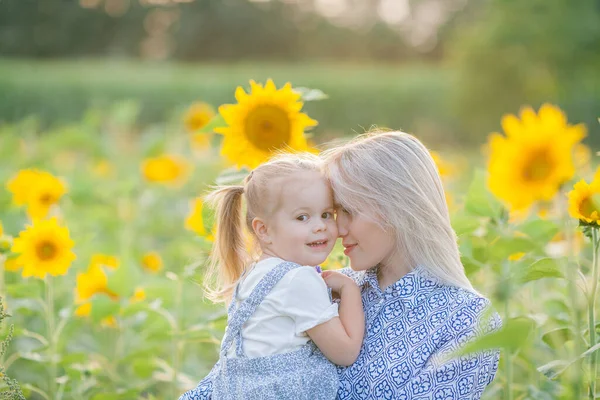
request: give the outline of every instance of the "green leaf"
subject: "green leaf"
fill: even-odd
[[[522,252],[527,253],[536,247],[536,244],[527,238],[517,237],[501,237],[490,244],[489,250],[491,258],[497,261],[506,261],[510,255]]]
[[[552,299],[545,302],[545,305],[544,309],[546,314],[553,320],[563,322],[568,324],[571,319],[571,314],[570,307],[563,300],[557,299]]]
[[[134,373],[139,377],[143,379],[146,379],[151,377],[156,368],[156,367],[150,358],[139,358],[134,360],[132,364]]]
[[[138,398],[139,394],[139,389],[126,389],[128,390],[123,390],[117,393],[100,393],[93,396],[91,400],[123,400],[134,399]]]
[[[549,331],[542,335],[542,340],[549,346],[555,349],[561,347],[563,347],[565,342],[572,339],[574,335],[574,333],[572,329],[568,327],[560,327],[562,328],[557,328]]]
[[[545,220],[541,220],[537,220],[529,221],[517,227],[517,230],[525,234],[532,239],[537,242],[547,243],[558,233],[560,229],[554,222]]]
[[[528,341],[530,334],[535,326],[535,322],[529,318],[521,317],[508,320],[500,330],[478,338],[468,344],[454,354],[455,357],[491,349],[502,348],[510,352],[514,352],[521,347]]]
[[[557,377],[567,369],[573,362],[566,360],[554,360],[537,368],[537,370],[548,378],[553,379]]]
[[[521,270],[516,272],[516,280],[521,283],[525,283],[544,278],[565,278],[561,270],[559,260],[551,258],[544,258],[536,261],[527,267]]]
[[[118,314],[120,306],[119,302],[113,300],[106,296],[102,295],[97,295],[92,299],[91,316],[92,320],[96,323],[100,322],[104,318],[113,315]]]
[[[490,246],[488,242],[485,238],[481,237],[470,237],[470,249],[472,258],[480,263],[484,264],[488,262],[490,257]]]
[[[465,234],[470,234],[477,230],[482,223],[478,219],[471,216],[466,215],[462,214],[456,214],[452,216],[451,221],[452,226],[458,236]]]
[[[571,366],[578,361],[600,350],[600,342],[587,350],[581,354],[577,357],[571,360],[555,360],[548,363],[538,368],[538,371],[542,373],[550,379],[554,379],[564,372]]]
[[[464,267],[466,275],[470,276],[481,269],[484,265],[478,261],[471,257],[465,256],[461,256],[461,261]]]
[[[37,280],[33,281],[32,280],[28,282],[21,282],[8,284],[5,289],[8,295],[14,298],[41,298],[43,294],[43,291]]]
[[[292,90],[300,94],[303,102],[316,101],[327,99],[328,97],[324,92],[319,89],[313,89],[302,87],[296,87]]]
[[[499,217],[502,207],[500,203],[488,192],[486,182],[486,174],[483,170],[477,169],[468,190],[465,205],[465,210],[473,215],[489,217],[495,218]]]
[[[128,297],[134,292],[134,288],[137,282],[140,282],[141,278],[141,272],[133,266],[133,262],[128,260],[124,260],[116,270],[112,271],[108,274],[108,289],[109,289],[117,294],[121,297]]]
[[[204,133],[208,134],[213,133],[215,128],[228,126],[224,119],[220,113],[217,113],[209,122],[197,131],[194,133]]]
[[[142,302],[138,302],[130,304],[129,304],[124,307],[123,308],[120,313],[122,317],[127,317],[132,316],[140,312],[145,311],[148,309],[148,305],[146,303]]]

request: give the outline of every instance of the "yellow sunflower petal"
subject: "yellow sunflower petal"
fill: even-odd
[[[75,315],[79,317],[86,317],[90,315],[91,313],[91,303],[88,302],[77,307],[77,309],[75,311]]]
[[[502,128],[508,137],[513,136],[517,136],[522,131],[522,127],[521,123],[517,117],[511,114],[508,114],[503,117],[501,121]]]
[[[105,294],[114,299],[119,298],[115,293],[108,289],[108,278],[102,267],[98,264],[92,264],[85,273],[81,273],[77,274],[76,283],[76,302],[81,302],[89,299],[97,294]]]
[[[159,272],[163,267],[163,262],[161,257],[158,253],[153,251],[145,254],[142,258],[142,265],[145,270],[149,272],[154,273]]]

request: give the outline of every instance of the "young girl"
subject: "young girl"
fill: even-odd
[[[317,156],[296,154],[280,156],[256,168],[245,180],[243,186],[222,187],[209,195],[208,200],[216,205],[217,231],[208,278],[216,276],[217,286],[208,290],[210,299],[230,302],[228,324],[222,343],[219,361],[207,377],[194,389],[184,394],[180,399],[335,399],[338,388],[337,372],[334,364],[349,366],[357,359],[362,343],[365,325],[360,291],[355,283],[345,275],[328,270],[319,275],[315,267],[326,260],[337,238],[337,232],[331,188],[320,169],[321,165]],[[331,303],[327,286],[340,296],[339,306]],[[248,245],[244,235],[246,229],[251,235],[253,244]],[[242,217],[242,201],[246,203],[246,216]],[[252,252],[259,257],[252,262]]]

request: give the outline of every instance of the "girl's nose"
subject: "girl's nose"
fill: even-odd
[[[327,226],[324,221],[319,219],[314,225],[313,230],[314,231],[316,232],[326,230],[327,228]]]

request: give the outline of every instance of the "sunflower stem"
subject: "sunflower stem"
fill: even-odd
[[[512,388],[513,372],[512,370],[513,354],[507,351],[507,359],[505,365],[505,375],[506,380],[505,385],[505,400],[512,400]],[[505,324],[509,321],[510,317],[510,309],[509,305],[510,293],[512,289],[509,266],[508,262],[504,262],[504,274],[506,285],[506,289],[504,305]]]
[[[590,347],[596,345],[595,311],[595,305],[596,301],[599,275],[598,260],[598,252],[600,245],[598,231],[595,227],[592,231],[593,252],[592,279],[592,288],[588,297],[588,312]],[[595,352],[590,355],[590,373],[591,371],[589,390],[589,398],[594,400],[596,392],[597,368],[597,353]]]
[[[181,277],[178,277],[176,285],[175,302],[175,312],[174,319],[175,323],[173,327],[173,361],[172,359],[173,376],[171,390],[172,388],[172,398],[177,398],[179,391],[178,382],[178,378],[181,360],[182,343],[180,337],[180,320],[182,300],[183,284]]]
[[[55,329],[54,312],[54,298],[53,281],[51,276],[47,276],[45,280],[46,296],[46,314],[47,338],[49,345],[49,356],[50,360],[49,377],[49,394],[53,397],[56,393],[56,380],[57,376],[56,353],[56,342],[54,333]]]
[[[5,281],[5,266],[6,256],[2,255],[0,255],[0,297],[4,299],[5,299],[4,285]]]
[[[575,279],[571,279],[570,276],[582,275],[579,262],[576,262],[577,268],[576,275],[572,269],[572,257],[578,255],[575,251],[575,239],[573,233],[572,219],[567,211],[569,207],[566,195],[559,195],[557,198],[559,203],[558,209],[562,210],[563,231],[565,235],[568,246],[567,260],[564,263],[564,268],[565,276],[569,277],[567,280],[567,287],[570,304],[572,322],[575,334],[573,338],[574,346],[574,354],[569,354],[569,357],[574,358],[584,352],[584,345],[581,334],[582,330],[582,317],[580,304],[578,300],[580,291],[577,286]],[[570,382],[572,386],[572,392],[573,398],[578,399],[582,398],[581,372],[581,361],[577,361],[572,371],[576,371],[577,375],[570,377]]]

